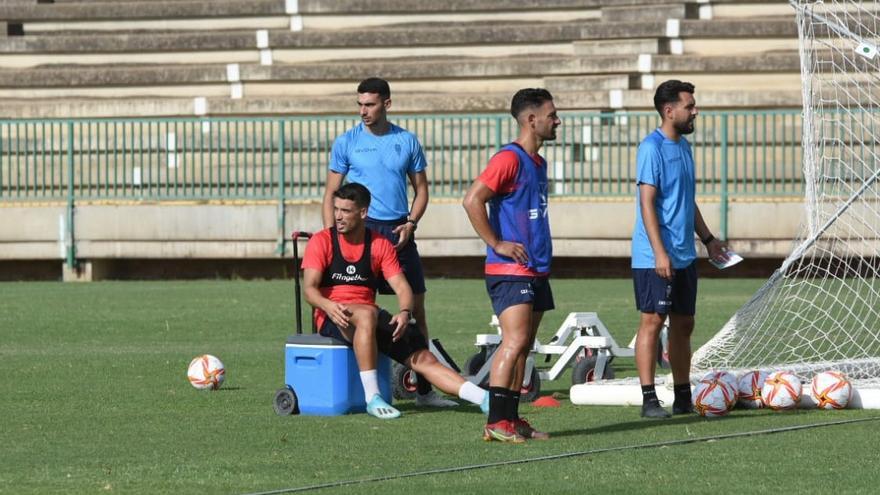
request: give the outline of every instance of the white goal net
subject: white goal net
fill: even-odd
[[[700,375],[709,370],[788,369],[809,380],[818,370],[837,369],[846,372],[857,386],[880,385],[880,282],[878,278],[880,254],[880,93],[880,1],[792,1],[799,28],[803,83],[803,134],[805,185],[805,218],[791,254],[765,284],[694,357],[694,374]]]

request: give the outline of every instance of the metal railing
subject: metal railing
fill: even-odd
[[[59,201],[67,202],[67,232],[73,233],[74,207],[77,201],[106,200],[271,200],[279,203],[279,225],[284,226],[284,204],[289,201],[321,198],[333,139],[357,123],[356,117],[291,117],[281,118],[100,119],[92,120],[24,120],[0,121],[0,202]],[[720,233],[725,239],[729,200],[734,197],[799,196],[803,191],[801,136],[802,117],[799,110],[704,112],[698,118],[696,132],[689,137],[695,157],[698,195],[719,197],[721,205]],[[555,141],[546,143],[542,151],[548,163],[551,196],[633,197],[635,190],[636,154],[639,143],[659,124],[654,112],[565,113]],[[517,126],[509,115],[393,115],[393,122],[418,135],[426,155],[431,197],[461,197],[498,147],[516,138]],[[68,243],[67,262],[75,263],[75,242]]]
[[[292,117],[282,118],[64,120],[32,120],[0,121],[0,200],[66,200],[72,192],[76,200],[293,199],[320,198],[333,139],[358,122],[352,117]],[[799,195],[803,188],[801,165],[801,122],[800,111],[776,110],[755,112],[705,112],[700,115],[696,132],[690,137],[697,167],[698,194],[721,196]],[[635,158],[638,144],[658,123],[655,113],[565,114],[555,142],[547,142],[542,152],[548,160],[553,196],[628,196],[634,193]],[[516,123],[507,115],[427,115],[423,116],[394,116],[394,122],[416,134],[422,143],[429,166],[430,191],[433,197],[460,197],[498,147],[515,138]]]

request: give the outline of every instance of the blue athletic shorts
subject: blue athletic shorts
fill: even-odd
[[[405,360],[414,353],[423,349],[428,349],[428,345],[424,337],[414,324],[408,325],[401,339],[395,342],[392,341],[393,333],[395,327],[391,322],[392,315],[384,310],[380,309],[378,315],[378,324],[376,332],[377,347],[379,351],[404,365]],[[351,347],[352,343],[348,341],[340,330],[330,318],[326,318],[319,332],[322,336],[335,338],[346,343]]]
[[[632,269],[636,306],[639,312],[665,314],[672,313],[695,316],[698,277],[695,262],[685,268],[674,270],[672,281],[661,278],[654,269]]]
[[[406,278],[414,294],[424,294],[426,289],[422,264],[415,240],[413,237],[401,250],[397,251],[398,257]],[[366,222],[366,227],[379,233],[395,245],[399,240],[399,236],[393,232],[394,228],[406,222],[406,218],[390,221],[377,220],[367,217]],[[389,284],[383,279],[379,279],[377,286],[378,292],[382,294],[394,294]]]
[[[549,282],[549,277],[498,276],[486,275],[486,285],[495,314],[499,315],[508,307],[520,304],[532,304],[534,312],[544,312],[555,308],[552,292]]]

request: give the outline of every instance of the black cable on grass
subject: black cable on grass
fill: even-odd
[[[454,467],[441,468],[408,473],[394,474],[354,480],[345,480],[314,485],[250,493],[245,495],[273,495],[289,493],[297,493],[358,484],[379,482],[414,477],[451,473],[534,462],[552,460],[620,451],[646,449],[728,439],[758,435],[781,433],[806,429],[880,420],[880,416],[876,417],[853,419],[776,428],[711,436],[692,438],[651,443],[612,447],[550,455],[521,459]]]

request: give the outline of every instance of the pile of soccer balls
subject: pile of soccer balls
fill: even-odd
[[[707,373],[697,384],[693,391],[692,397],[695,411],[702,416],[709,417],[725,416],[735,406],[750,409],[766,407],[775,410],[786,410],[796,408],[801,401],[802,387],[800,379],[791,372],[781,371],[770,373],[763,371],[749,371],[738,377],[729,372],[720,371]],[[843,373],[835,371],[827,371],[815,375],[811,382],[809,394],[819,409],[842,409],[848,406],[852,393],[852,385]]]

